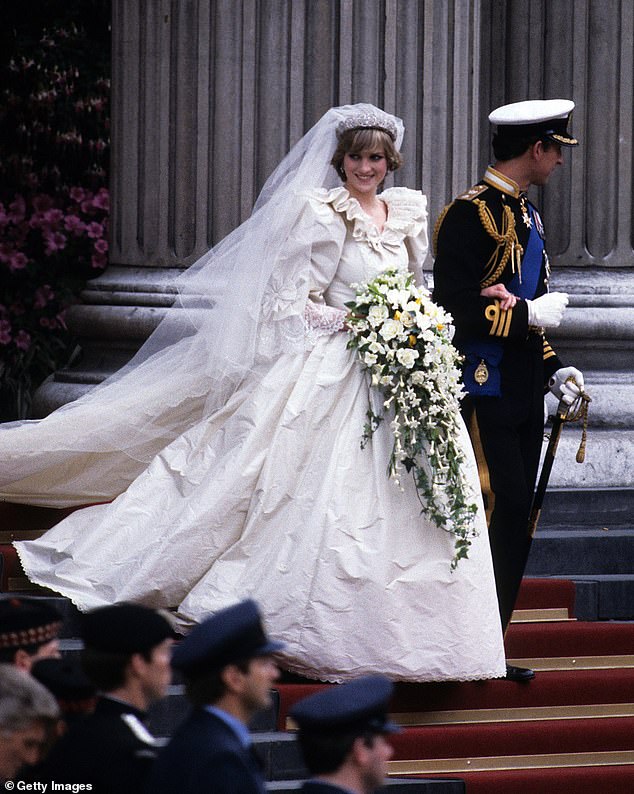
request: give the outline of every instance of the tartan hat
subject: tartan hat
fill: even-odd
[[[12,597],[0,600],[0,649],[17,649],[43,645],[57,638],[63,622],[60,613],[52,606],[42,599],[30,598],[18,598]]]

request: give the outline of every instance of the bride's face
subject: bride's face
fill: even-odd
[[[364,150],[359,153],[348,153],[344,154],[343,166],[346,176],[346,181],[345,185],[351,195],[358,197],[374,195],[386,176],[388,168],[386,156],[382,149],[374,149],[372,150]]]

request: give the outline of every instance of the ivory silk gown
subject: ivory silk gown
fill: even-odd
[[[54,457],[39,475],[35,463],[13,487],[3,478],[2,498],[26,502],[31,492],[38,503],[69,504],[112,499],[109,503],[79,509],[36,541],[16,543],[25,571],[33,581],[66,595],[82,610],[125,600],[173,609],[184,624],[200,621],[210,613],[248,596],[258,600],[270,636],[286,643],[284,667],[321,680],[342,681],[375,671],[405,681],[466,680],[505,676],[505,659],[486,525],[481,503],[477,519],[479,534],[465,559],[451,572],[454,538],[424,517],[412,480],[402,477],[403,491],[385,474],[393,442],[389,422],[382,422],[364,450],[360,442],[371,397],[367,374],[363,372],[342,325],[346,302],[355,295],[350,285],[373,277],[388,267],[411,268],[419,278],[427,246],[426,207],[422,193],[395,187],[381,194],[389,209],[384,229],[380,232],[343,187],[307,195],[302,234],[311,235],[310,298],[306,313],[308,327],[304,352],[285,354],[243,383],[221,410],[187,428],[155,453],[148,465],[114,458],[103,464],[89,456]],[[283,283],[283,273],[271,281],[268,301],[278,310],[296,294]],[[460,423],[468,478],[479,496],[478,475],[467,432]],[[29,427],[24,432],[36,433],[51,417]]]

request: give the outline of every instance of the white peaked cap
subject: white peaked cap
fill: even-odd
[[[519,125],[534,124],[547,121],[567,118],[574,109],[575,104],[572,100],[560,99],[553,99],[549,100],[530,100],[513,103],[502,106],[492,111],[488,117],[491,124],[504,125]]]

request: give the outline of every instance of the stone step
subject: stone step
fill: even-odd
[[[634,519],[634,487],[617,488],[575,489],[549,488],[545,496],[539,526],[545,528],[550,526],[579,528],[584,527],[610,527],[631,526]]]
[[[381,792],[389,792],[389,794],[463,794],[466,790],[464,780],[440,779],[433,780],[427,779],[389,779],[384,786],[376,791]],[[274,792],[300,791],[303,780],[294,780],[292,781],[276,781],[267,783],[267,791]]]
[[[576,609],[577,615],[580,619],[607,620],[634,620],[634,573],[630,574],[590,574],[586,575],[574,574],[570,577],[575,583],[578,602],[582,610],[593,611],[593,617],[586,617]],[[580,599],[587,599],[586,604]]]
[[[538,530],[532,546],[525,574],[530,577],[552,577],[569,579],[575,583],[575,617],[584,620],[634,620],[634,529],[624,526],[597,528],[543,527]]]
[[[539,529],[533,542],[526,571],[527,576],[568,576],[572,574],[622,574],[626,575],[634,573],[634,528],[605,529]]]

